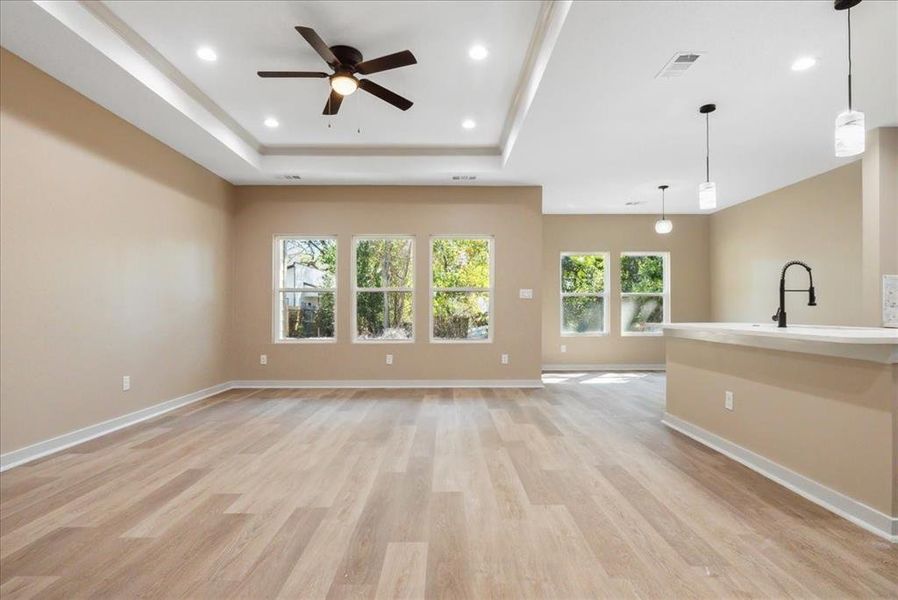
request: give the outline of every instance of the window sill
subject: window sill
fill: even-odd
[[[461,339],[456,340],[448,339],[431,339],[430,342],[432,344],[444,344],[448,345],[471,344],[489,344],[494,343],[492,339],[473,340]]]
[[[367,345],[398,344],[411,344],[415,342],[414,338],[411,339],[385,339],[381,340],[377,339],[370,339],[366,340],[362,339],[353,339],[352,344]]]
[[[610,332],[606,331],[604,332],[575,333],[561,333],[561,338],[579,338],[602,337],[608,337],[610,334]]]
[[[307,339],[276,339],[271,343],[278,344],[292,345],[295,344],[333,344],[337,342],[336,338],[309,338]]]
[[[626,332],[622,331],[621,334],[622,337],[663,337],[663,331],[655,332]]]

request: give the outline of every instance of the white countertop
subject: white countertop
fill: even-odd
[[[898,329],[830,326],[790,325],[785,328],[779,328],[773,323],[672,323],[664,326],[664,335],[668,337],[690,339],[814,354],[818,354],[893,364],[898,363]]]

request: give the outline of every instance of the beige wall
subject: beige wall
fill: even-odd
[[[865,325],[878,326],[882,324],[882,276],[888,274],[898,274],[898,127],[887,127],[868,132],[863,162],[863,283],[863,305]]]
[[[0,452],[6,452],[226,381],[226,353],[230,203],[232,186],[6,51],[0,50],[0,355]],[[132,377],[132,390],[122,393],[122,375]]]
[[[898,516],[898,471],[895,464],[896,435],[894,419],[898,411],[898,366],[838,358],[698,341],[669,339],[667,343],[667,412],[887,514]],[[724,409],[724,395],[727,390],[734,392],[734,411]]]
[[[236,307],[231,368],[233,379],[274,380],[469,379],[540,379],[541,188],[531,187],[306,187],[284,186],[280,187],[241,187],[237,189],[235,284]],[[428,276],[429,235],[462,233],[495,235],[494,343],[429,344]],[[350,253],[353,234],[410,234],[416,236],[415,343],[358,344],[350,342]],[[275,234],[338,235],[337,342],[330,343],[272,344],[272,242]],[[519,288],[533,288],[533,300],[519,300]],[[500,365],[500,354],[509,353],[510,365]],[[394,354],[394,365],[385,365],[385,354]],[[260,365],[259,356],[268,354],[268,365]]]
[[[812,268],[817,295],[818,307],[807,307],[807,295],[787,293],[786,308],[789,322],[796,324],[863,325],[862,306],[862,246],[861,161],[852,163],[718,212],[712,215],[709,254],[711,258],[711,299],[713,320],[724,322],[769,322],[778,305],[778,284],[783,264],[791,259],[804,260]],[[789,272],[787,288],[807,288],[807,276],[803,269],[794,266]]]
[[[707,216],[693,215],[673,215],[674,229],[670,235],[657,235],[654,230],[655,215],[544,215],[543,220],[543,272],[542,337],[543,365],[664,364],[664,338],[620,336],[619,253],[627,251],[670,251],[671,303],[671,320],[677,322],[708,321],[710,316],[709,293],[709,221]],[[610,293],[610,333],[605,336],[560,336],[560,253],[579,252],[611,252]],[[566,354],[559,351],[562,344],[567,346]]]

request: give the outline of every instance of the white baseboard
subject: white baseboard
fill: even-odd
[[[543,388],[542,380],[410,380],[401,380],[238,380],[230,382],[232,388],[295,388],[299,389],[330,388],[375,388],[379,389],[398,388]]]
[[[665,364],[647,363],[621,364],[609,363],[611,364],[546,364],[541,367],[543,371],[565,372],[574,371],[665,371]]]
[[[666,412],[662,421],[667,426],[723,454],[822,507],[891,542],[898,543],[898,518],[892,517],[846,495],[831,489],[807,477],[774,462],[758,454]]]
[[[231,387],[229,383],[225,382],[115,418],[68,433],[0,455],[0,472],[26,463],[79,444],[152,418],[227,390]]]

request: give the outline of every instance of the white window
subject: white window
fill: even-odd
[[[610,307],[606,297],[608,289],[608,271],[609,257],[608,253],[573,253],[563,252],[560,259],[560,274],[561,336],[572,336],[605,335],[608,331]]]
[[[489,237],[446,236],[431,238],[431,342],[492,342],[493,262],[493,239]]]
[[[275,342],[334,341],[336,334],[335,308],[336,304],[337,260],[337,240],[333,237],[310,237],[276,236],[274,242],[273,337]]]
[[[414,341],[414,238],[410,236],[367,236],[354,238],[353,251],[353,337],[356,342],[397,342]]]
[[[663,323],[670,323],[670,267],[669,252],[627,252],[621,254],[620,269],[621,295],[621,335],[661,335]]]

